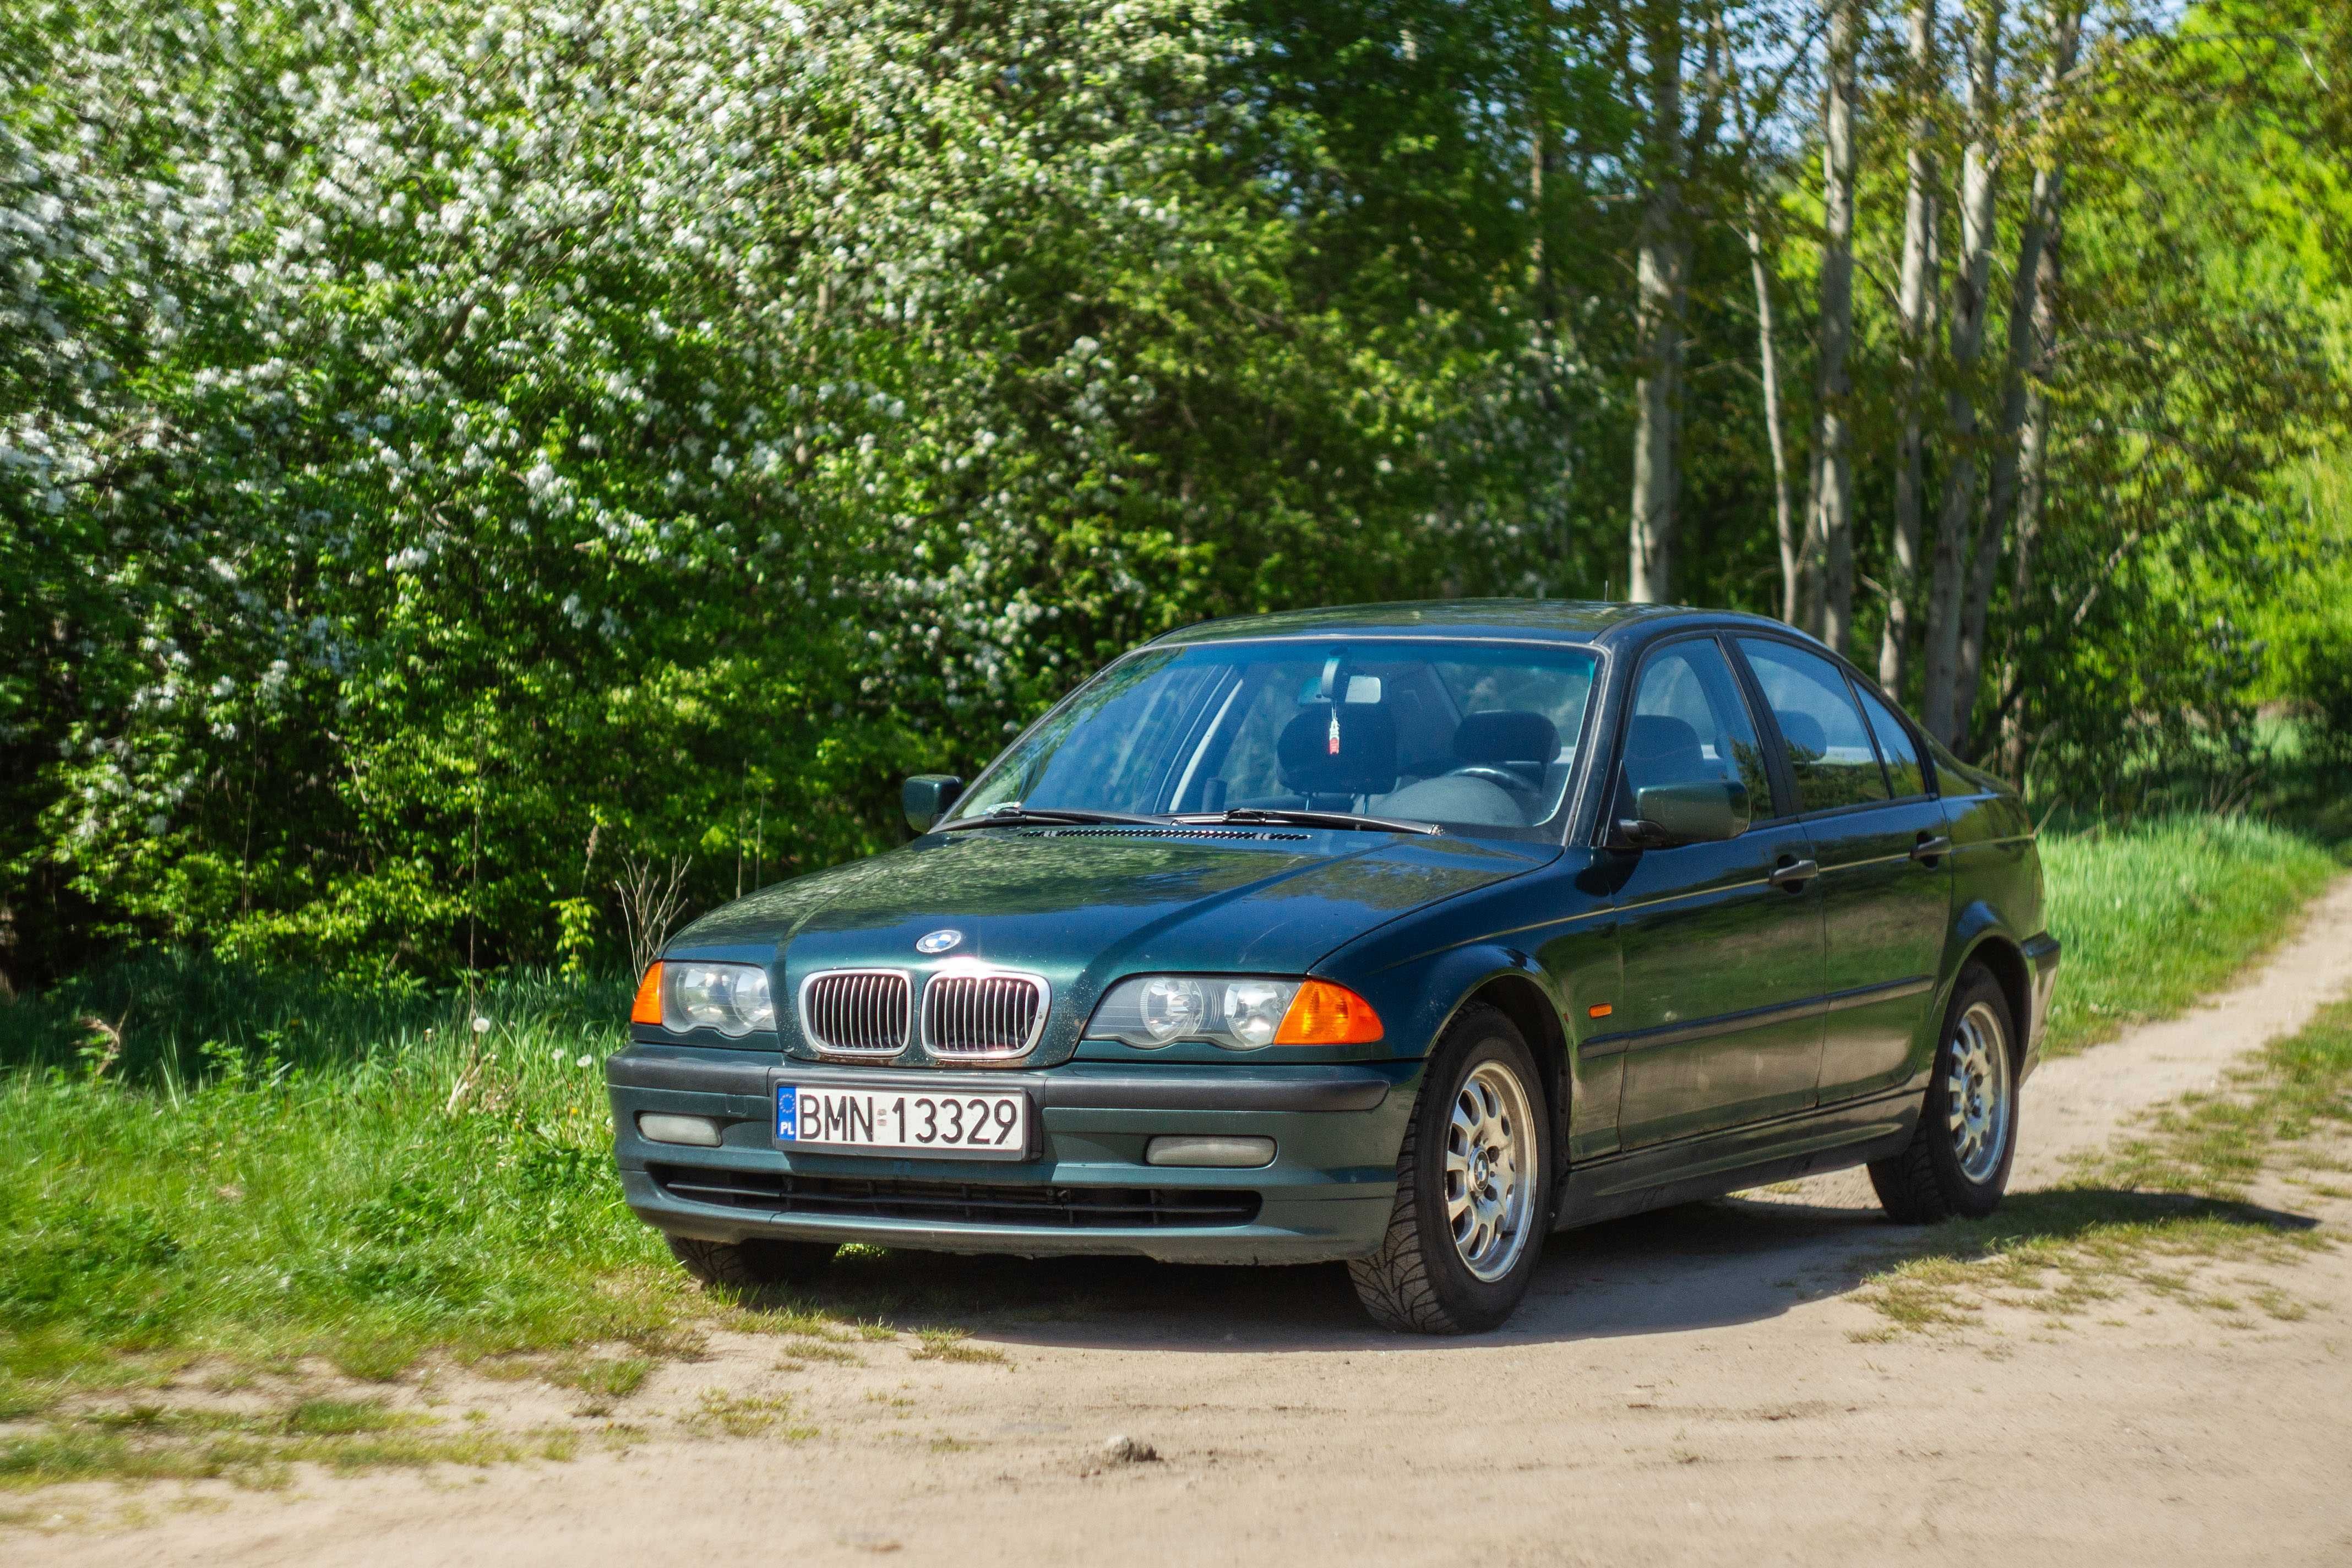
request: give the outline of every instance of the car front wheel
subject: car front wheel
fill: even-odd
[[[1910,1143],[1899,1154],[1869,1164],[1873,1185],[1890,1217],[1906,1224],[1927,1224],[1951,1217],[1981,1217],[1991,1213],[2004,1194],[2015,1152],[2019,1111],[2013,1027],[2007,996],[1990,972],[1973,963],[1961,973],[1947,1015],[1919,1122]]]
[[[1551,1223],[1552,1153],[1547,1104],[1535,1058],[1515,1026],[1499,1012],[1478,1005],[1460,1015],[1432,1055],[1423,1089],[1400,1152],[1396,1204],[1379,1250],[1349,1265],[1360,1300],[1377,1323],[1400,1331],[1465,1334],[1492,1328],[1508,1317],[1528,1289]]]

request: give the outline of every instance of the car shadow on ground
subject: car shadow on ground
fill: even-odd
[[[1853,1293],[1877,1272],[1912,1257],[1980,1258],[2021,1243],[2074,1241],[2094,1226],[2214,1220],[2271,1233],[2310,1230],[2314,1218],[2242,1203],[2183,1194],[2073,1188],[2012,1194],[1992,1220],[1923,1227],[1893,1225],[1876,1208],[1738,1197],[1691,1204],[1553,1236],[1527,1300],[1501,1329],[1459,1339],[1400,1338],[1377,1329],[1360,1311],[1343,1266],[1206,1267],[1123,1258],[1023,1259],[850,1247],[814,1286],[770,1303],[914,1329],[956,1328],[992,1343],[1044,1347],[1235,1352],[1431,1350],[1672,1332],[1769,1320],[1807,1303]]]

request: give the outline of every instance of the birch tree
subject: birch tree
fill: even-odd
[[[1643,193],[1636,256],[1635,306],[1636,414],[1629,525],[1629,597],[1637,602],[1666,602],[1673,595],[1677,470],[1677,432],[1690,247],[1685,206],[1687,148],[1683,119],[1685,33],[1682,0],[1643,0],[1636,16],[1648,86],[1648,117],[1641,165]]]
[[[2060,100],[2075,68],[2084,8],[2081,0],[2051,0],[2042,12],[2045,56],[2033,111],[2036,152],[2029,200],[2020,228],[2007,324],[2007,342],[1986,505],[1974,545],[1962,605],[1955,709],[1957,723],[1964,731],[1980,689],[1991,598],[2005,542],[2017,517],[2030,458],[2038,531],[2041,470],[2048,437],[2048,405],[2039,385],[2048,375],[2054,342],[2053,303],[2043,290],[2055,288],[2055,247],[2062,218],[2065,165],[2055,127]],[[2031,543],[2021,534],[2017,560],[2021,583],[2030,583]]]
[[[1823,100],[1823,237],[1821,267],[1814,496],[1808,509],[1822,552],[1820,595],[1810,617],[1814,630],[1832,647],[1843,651],[1851,637],[1853,582],[1853,466],[1849,358],[1853,334],[1853,289],[1855,163],[1854,110],[1856,62],[1861,33],[1861,0],[1827,0],[1828,47]]]
[[[1900,696],[1906,682],[1916,635],[1914,620],[1921,563],[1925,466],[1924,405],[1939,280],[1937,163],[1934,147],[1934,99],[1940,89],[1937,68],[1937,0],[1914,0],[1907,14],[1905,95],[1917,104],[1906,133],[1905,214],[1896,309],[1901,369],[1887,606],[1878,665],[1881,685]]]
[[[1980,426],[1971,387],[1982,350],[1988,309],[1996,211],[2003,0],[1970,0],[1966,15],[1968,141],[1963,154],[1960,203],[1960,251],[1954,279],[1949,322],[1949,381],[1945,395],[1945,460],[1928,605],[1922,721],[1930,733],[1949,746],[1959,743],[1968,715],[1958,708],[1962,601],[1969,568],[1969,548],[1981,468]]]

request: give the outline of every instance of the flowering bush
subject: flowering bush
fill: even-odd
[[[1530,345],[1492,302],[1518,242],[1448,210],[1443,167],[1417,198],[1454,239],[1416,262],[1347,200],[1301,203],[1301,179],[1336,176],[1307,114],[1275,111],[1254,35],[1206,0],[972,7],[759,0],[383,6],[241,0],[187,6],[38,0],[0,20],[0,889],[40,967],[82,930],[202,937],[234,953],[436,970],[612,943],[604,890],[625,851],[694,855],[706,898],[887,840],[898,772],[978,763],[1039,705],[1134,639],[1216,613],[1517,581],[1548,498],[1489,479],[1498,445],[1542,462],[1557,420],[1534,419]]]

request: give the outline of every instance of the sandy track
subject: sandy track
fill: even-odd
[[[1869,1341],[1884,1321],[1852,1296],[1858,1279],[1900,1243],[1854,1179],[1832,1177],[1761,1198],[1693,1206],[1554,1238],[1532,1299],[1507,1331],[1465,1342],[1399,1341],[1364,1327],[1336,1269],[1227,1271],[1119,1263],[898,1258],[853,1266],[854,1285],[929,1285],[983,1309],[960,1314],[1010,1365],[914,1361],[907,1340],[858,1347],[864,1364],[780,1368],[773,1338],[721,1335],[706,1360],[663,1368],[615,1416],[645,1434],[625,1448],[590,1440],[574,1462],[345,1479],[310,1476],[287,1498],[204,1489],[139,1495],[145,1523],[119,1523],[121,1493],[56,1492],[58,1528],[0,1533],[14,1561],[381,1563],[908,1561],[953,1563],[1792,1563],[1976,1559],[2008,1563],[2352,1563],[2352,1255],[2327,1251],[2292,1269],[2231,1269],[2313,1304],[2304,1321],[2239,1319],[2128,1294],[2062,1329],[2014,1311],[1959,1336]],[[2215,1081],[2231,1060],[2352,985],[2352,879],[2320,901],[2302,933],[2223,999],[2044,1069],[2029,1084],[2019,1186],[2044,1185],[2139,1109]],[[707,1388],[788,1395],[815,1438],[694,1440],[672,1420]],[[595,1433],[546,1391],[443,1380],[432,1393],[444,1417],[478,1404],[499,1422],[564,1421]],[[1107,1466],[1097,1448],[1113,1432],[1154,1444],[1160,1462]],[[2352,1210],[2298,1191],[2268,1199],[2342,1225]]]

